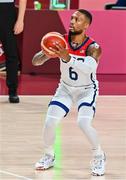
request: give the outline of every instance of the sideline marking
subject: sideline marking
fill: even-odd
[[[9,172],[1,170],[0,169],[0,173],[1,173],[13,176],[17,177],[21,179],[28,180],[33,180],[33,179],[22,176]]]

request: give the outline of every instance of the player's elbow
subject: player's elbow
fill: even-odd
[[[38,59],[36,55],[37,54],[35,54],[32,59],[32,64],[33,66],[37,66],[37,60],[38,62],[37,58]]]
[[[43,57],[43,55],[41,51],[37,53],[33,56],[32,61],[32,65],[37,66],[39,66],[43,64],[45,59],[41,57]],[[44,59],[44,60],[43,61],[43,59]]]

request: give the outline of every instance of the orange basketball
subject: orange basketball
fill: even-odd
[[[50,32],[48,33],[44,36],[43,37],[41,41],[41,46],[42,50],[46,51],[48,53],[53,55],[54,53],[49,49],[50,47],[57,50],[56,44],[58,44],[63,47],[66,48],[67,46],[67,44],[64,38],[60,33],[56,32]]]

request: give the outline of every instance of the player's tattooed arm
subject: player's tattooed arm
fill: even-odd
[[[32,64],[35,66],[39,66],[44,64],[46,61],[50,59],[50,58],[45,55],[43,51],[39,51],[39,52],[35,54],[32,60]]]
[[[88,56],[89,56],[93,57],[96,61],[97,63],[99,61],[101,54],[101,47],[96,43],[92,44],[88,47],[86,54]]]

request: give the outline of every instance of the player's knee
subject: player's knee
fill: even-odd
[[[78,116],[77,122],[79,127],[82,129],[86,129],[85,130],[89,129],[92,125],[91,124],[91,120],[92,120],[90,116]]]
[[[78,116],[82,117],[80,116],[87,117],[90,119],[93,119],[94,115],[95,112],[94,107],[90,106],[83,106],[79,109]]]
[[[92,107],[90,106],[82,106],[79,110],[78,115],[78,119],[77,120],[79,127],[87,130],[88,129],[92,126],[91,122],[92,122],[94,114],[94,111]]]
[[[81,107],[79,111],[78,116],[77,122],[80,128],[84,130],[82,131],[89,131],[90,129],[91,127],[92,129],[92,125],[93,115],[94,113],[92,107],[84,106],[82,107]]]
[[[54,126],[56,126],[61,120],[64,116],[65,114],[64,110],[57,106],[52,105],[50,106],[49,106],[47,114],[45,123],[45,127],[49,127],[47,128]]]
[[[57,120],[57,117],[47,115],[45,123],[45,128],[49,128],[54,127],[58,124],[59,120],[58,118]]]

